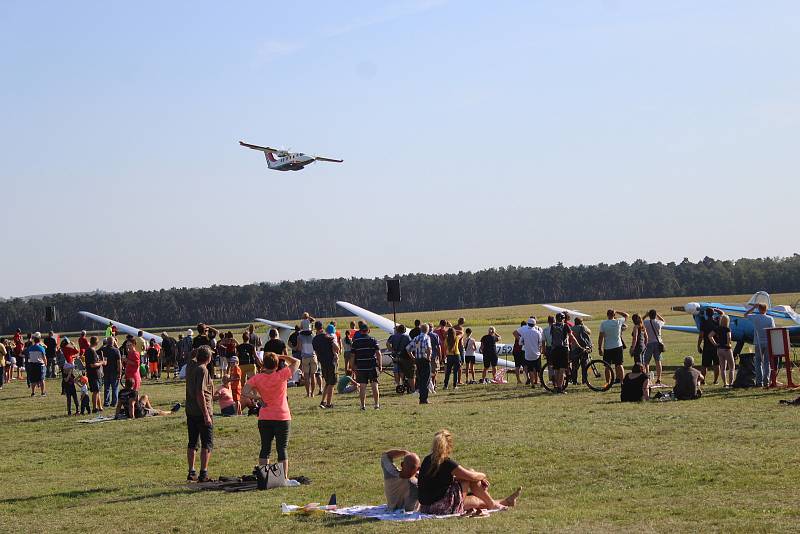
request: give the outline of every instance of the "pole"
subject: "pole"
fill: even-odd
[[[396,302],[393,301],[392,303],[393,307],[393,315],[395,326],[397,325],[396,312]]]

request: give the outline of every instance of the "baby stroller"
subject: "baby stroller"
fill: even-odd
[[[401,395],[413,393],[408,379],[408,375],[411,369],[413,369],[413,365],[409,365],[410,361],[403,357],[393,354],[392,351],[386,350],[381,353],[390,358],[392,362],[391,370],[386,366],[383,367],[383,373],[386,374],[394,379],[394,373],[396,369],[402,376],[401,382],[395,386],[396,393]]]

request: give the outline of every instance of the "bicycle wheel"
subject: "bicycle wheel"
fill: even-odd
[[[614,374],[613,368],[605,361],[596,359],[588,362],[585,373],[585,383],[592,391],[601,392],[607,391],[613,386]],[[607,375],[612,377],[610,381],[607,380]]]
[[[555,380],[555,369],[546,365],[543,365],[539,373],[540,384],[541,383],[545,390],[552,393],[557,391],[554,384]],[[567,385],[567,381],[565,379],[564,388],[562,389],[566,389]]]

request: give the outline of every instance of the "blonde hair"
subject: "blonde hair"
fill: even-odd
[[[729,327],[730,323],[730,317],[727,315],[721,315],[720,318],[720,325],[723,327]]]
[[[442,429],[435,434],[434,437],[431,450],[431,463],[427,473],[432,476],[435,475],[442,463],[449,458],[453,448],[453,436],[448,430]]]

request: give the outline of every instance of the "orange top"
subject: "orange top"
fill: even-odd
[[[286,395],[287,393],[287,383],[292,377],[292,371],[288,366],[271,373],[259,373],[249,379],[247,382],[251,387],[257,390],[262,400],[263,404],[259,411],[259,420],[286,421],[291,420],[291,415]]]

